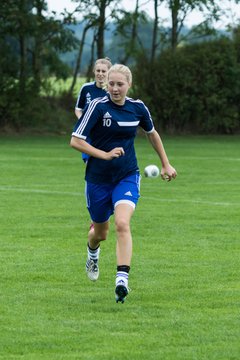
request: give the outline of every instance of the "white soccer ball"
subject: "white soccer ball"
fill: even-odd
[[[158,177],[160,173],[159,168],[155,165],[149,165],[145,167],[144,171],[144,175],[147,177]]]

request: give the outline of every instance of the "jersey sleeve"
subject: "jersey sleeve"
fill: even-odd
[[[83,85],[79,92],[79,93],[75,107],[75,109],[79,110],[83,110],[86,104],[85,87],[84,85]]]
[[[101,113],[102,113],[100,108],[99,99],[96,99],[90,102],[90,103],[85,109],[81,117],[80,117],[73,130],[72,135],[81,139],[86,140],[90,135],[92,129],[95,125],[100,118],[101,120]]]
[[[145,104],[141,101],[139,101],[139,103],[141,107],[141,114],[142,114],[139,126],[147,133],[150,133],[154,131],[154,126],[152,118],[150,113],[148,109]]]

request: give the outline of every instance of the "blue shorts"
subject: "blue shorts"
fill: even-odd
[[[90,156],[88,154],[84,153],[82,153],[82,159],[84,163],[88,163],[86,162],[88,161]],[[91,143],[91,139],[89,138],[87,138],[87,141],[90,145]]]
[[[85,194],[87,203],[87,207],[91,217],[92,221],[98,223],[102,223],[108,221],[110,217],[114,212],[114,208],[121,203],[125,203],[131,205],[134,209],[136,205],[140,196],[140,180],[141,178],[139,173],[123,178],[118,184],[95,184],[88,182],[86,182]]]
[[[82,159],[85,164],[88,160],[89,158],[89,155],[85,153],[82,153]]]

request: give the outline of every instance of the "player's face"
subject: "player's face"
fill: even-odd
[[[103,64],[100,63],[95,66],[94,75],[95,75],[95,79],[97,87],[103,87],[103,86],[106,82],[106,78],[108,70],[108,69],[107,65]]]
[[[130,84],[129,84],[125,75],[121,73],[117,72],[112,72],[109,74],[108,81],[108,90],[112,101],[115,103],[119,105],[123,105],[125,102],[125,98],[130,87]]]

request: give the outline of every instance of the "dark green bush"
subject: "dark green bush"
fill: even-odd
[[[155,120],[156,127],[171,132],[232,133],[240,129],[240,64],[238,60],[236,49],[232,40],[225,38],[178,48],[175,52],[169,51],[163,52],[153,64],[150,64],[146,57],[141,57],[135,69],[135,76],[134,80],[137,85],[134,89],[135,95],[144,100],[149,107]]]
[[[12,88],[7,91],[4,97],[0,97],[0,130],[3,131],[31,132],[40,133],[57,133],[62,134],[71,132],[76,119],[74,112],[75,99],[69,97],[69,95],[63,94],[57,97],[49,97],[37,96],[34,93],[28,92],[25,95],[24,105],[16,100],[18,96],[18,88]],[[11,101],[15,99],[13,103]]]

